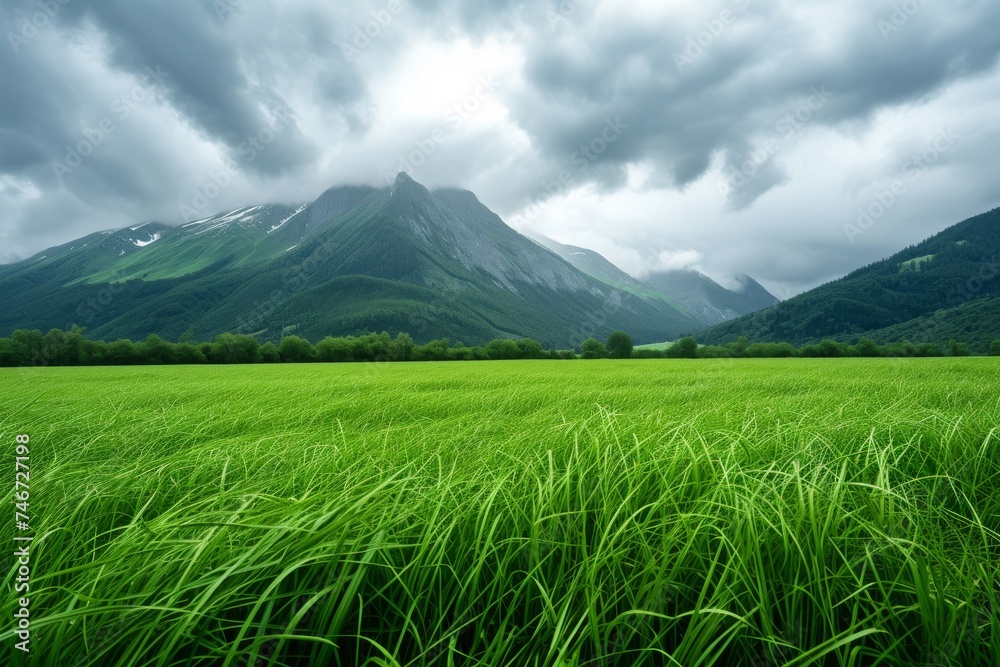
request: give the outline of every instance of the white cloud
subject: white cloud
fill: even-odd
[[[964,1],[961,11],[929,3],[886,41],[876,25],[892,8],[869,2],[749,3],[740,0],[676,3],[582,0],[554,26],[546,19],[547,6],[510,1],[476,4],[444,0],[410,3],[358,54],[346,60],[338,43],[351,38],[383,5],[292,0],[275,4],[243,5],[223,22],[195,0],[158,6],[154,23],[122,0],[77,0],[63,9],[55,26],[18,52],[0,50],[0,80],[14,102],[0,110],[0,186],[2,261],[22,257],[97,230],[152,219],[180,223],[179,206],[226,164],[241,140],[276,110],[291,109],[296,122],[248,168],[236,173],[207,213],[263,202],[300,203],[339,183],[385,184],[386,174],[405,169],[425,185],[469,188],[517,228],[534,230],[562,242],[596,249],[634,275],[659,267],[694,267],[718,278],[748,273],[784,298],[861,266],[998,204],[996,156],[1000,143],[995,113],[1000,97],[996,3]],[[64,184],[55,180],[50,166],[80,134],[81,125],[101,121],[113,99],[157,63],[170,72],[170,87],[161,99],[146,100]],[[905,162],[948,126],[963,136],[861,235],[850,239],[844,228],[903,173]],[[678,71],[673,55],[726,9],[738,9],[738,20],[708,42],[690,69]],[[834,96],[788,138],[776,129],[781,117],[800,108],[814,86],[827,86]],[[776,135],[781,143],[737,192],[719,195],[727,176]],[[579,161],[579,149],[599,137],[607,118],[618,118],[629,127],[592,161]],[[28,0],[12,0],[0,23],[6,29],[34,5]],[[566,187],[552,187],[566,173]]]

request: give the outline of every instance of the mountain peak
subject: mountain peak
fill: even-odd
[[[499,337],[533,337],[546,346],[567,349],[580,343],[581,335],[574,325],[597,311],[602,317],[591,333],[603,337],[615,329],[629,330],[640,341],[669,339],[706,325],[644,289],[621,290],[586,274],[517,233],[467,190],[430,191],[405,173],[397,175],[392,198],[388,188],[333,187],[307,206],[251,206],[161,231],[155,222],[90,236],[26,261],[0,268],[0,331],[23,328],[48,330],[66,324],[66,318],[98,285],[121,284],[124,292],[111,307],[89,311],[81,321],[95,337],[143,339],[151,333],[174,339],[190,328],[211,339],[223,332],[254,332],[262,338],[277,339],[292,325],[301,336],[314,339],[363,331],[413,330],[415,340],[462,339],[479,345]],[[226,288],[199,294],[199,309],[177,309],[178,294],[199,289],[205,280],[216,280]],[[299,262],[296,290],[286,289],[289,267]],[[434,315],[418,328],[413,313],[429,309]],[[169,307],[176,316],[158,320],[150,316]],[[272,305],[267,309],[255,307],[266,300]]]
[[[426,203],[431,202],[431,195],[425,186],[414,180],[405,172],[401,172],[397,175],[390,193],[405,200],[412,203],[418,201]]]
[[[394,191],[405,185],[416,183],[405,171],[400,171],[397,175],[395,179],[393,187],[393,191]]]

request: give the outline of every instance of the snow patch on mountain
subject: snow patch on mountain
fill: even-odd
[[[155,233],[148,241],[134,240],[133,243],[140,248],[148,246],[162,238],[162,233]]]
[[[269,234],[285,225],[289,221],[297,215],[307,208],[308,204],[303,204],[293,213],[289,216],[282,220],[276,225],[272,227],[267,233]]]

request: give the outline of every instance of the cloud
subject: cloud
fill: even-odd
[[[533,147],[557,160],[586,144],[608,116],[620,116],[632,125],[628,134],[601,158],[600,165],[613,168],[586,173],[587,179],[618,184],[626,165],[644,160],[654,165],[660,182],[683,189],[705,175],[717,154],[724,156],[726,173],[739,173],[750,152],[772,139],[780,144],[774,158],[734,195],[734,208],[747,207],[767,191],[792,180],[782,164],[782,145],[820,127],[840,128],[851,122],[863,123],[885,106],[911,103],[936,94],[959,79],[988,71],[995,63],[1000,43],[995,31],[975,27],[970,15],[980,27],[1000,19],[1000,5],[982,2],[963,2],[969,14],[955,12],[950,6],[926,5],[886,42],[877,27],[880,15],[892,16],[876,3],[815,2],[805,11],[790,3],[754,3],[740,1],[703,3],[699,12],[686,8],[654,22],[640,12],[621,11],[609,2],[573,30],[550,37],[542,32],[529,39],[525,91],[510,103],[515,119],[532,139]],[[815,90],[826,91],[818,100]]]
[[[958,0],[952,3],[823,0],[807,3],[722,0],[680,3],[591,0],[520,1],[394,0],[333,4],[311,0],[245,1],[55,0],[38,26],[35,0],[9,0],[0,10],[0,80],[6,95],[0,111],[0,202],[7,214],[0,223],[0,261],[10,261],[100,229],[154,219],[176,223],[221,172],[231,184],[208,202],[209,213],[250,203],[307,201],[334,183],[381,184],[402,165],[425,185],[466,187],[509,220],[560,240],[604,252],[632,272],[698,252],[700,268],[715,275],[751,274],[783,297],[835,277],[1000,202],[995,189],[999,130],[993,117],[999,97],[1000,5],[990,0]],[[904,165],[939,129],[950,125],[966,138],[923,173],[920,181],[853,244],[843,230],[875,195],[906,171]],[[69,174],[54,167],[94,134],[104,120],[114,125]],[[483,79],[496,83],[482,96]]]
[[[695,250],[678,250],[676,251],[664,251],[659,254],[651,264],[649,268],[652,272],[656,272],[686,270],[696,270],[699,266],[703,258],[701,253]]]

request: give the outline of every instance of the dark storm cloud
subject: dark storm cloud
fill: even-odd
[[[13,173],[31,169],[40,163],[47,164],[53,153],[50,149],[53,145],[58,146],[71,134],[66,127],[66,106],[75,104],[79,99],[75,87],[52,77],[55,73],[51,63],[44,60],[33,61],[27,66],[28,61],[9,48],[2,48],[0,52],[0,70],[2,74],[4,102],[0,107],[0,136],[3,140],[3,149],[0,153],[0,171]]]
[[[232,18],[239,33],[242,60],[251,64],[254,74],[273,89],[281,85],[283,79],[306,84],[307,96],[328,111],[330,119],[342,123],[345,129],[343,137],[359,136],[370,127],[371,116],[367,111],[370,105],[365,79],[345,51],[344,45],[350,45],[356,34],[373,17],[359,9],[348,11],[342,8],[332,11],[324,5],[274,8],[242,2],[240,13]],[[388,2],[379,11],[391,21],[396,17],[387,9]],[[284,105],[283,101],[276,96],[272,103]]]
[[[692,22],[651,22],[640,13],[596,16],[575,24],[575,29],[552,33],[542,29],[529,44],[526,90],[510,102],[514,116],[538,149],[557,161],[591,142],[605,117],[622,116],[632,129],[599,159],[601,164],[618,169],[590,170],[587,179],[620,181],[620,170],[636,161],[651,161],[658,168],[658,182],[684,187],[707,173],[715,154],[723,154],[728,174],[738,175],[764,138],[784,143],[813,128],[864,122],[878,109],[931,96],[955,81],[984,72],[995,64],[1000,47],[1000,3],[970,1],[948,4],[923,4],[912,16],[894,17],[891,3],[839,3],[840,11],[828,21],[807,21],[792,3],[764,3],[736,0],[703,4]],[[780,146],[754,173],[749,185],[732,190],[729,204],[736,209],[750,206],[758,197],[791,177],[783,171]]]
[[[340,181],[377,184],[436,127],[447,126],[447,138],[414,176],[430,185],[466,186],[506,217],[520,213],[540,224],[560,215],[566,228],[654,259],[663,251],[697,251],[706,269],[751,273],[790,293],[873,260],[995,203],[996,66],[1000,43],[1000,4],[992,0],[864,0],[656,2],[649,0],[367,0],[355,2],[215,0],[8,0],[0,6],[0,87],[4,92],[0,122],[0,261],[12,260],[93,231],[155,218],[175,223],[226,161],[239,169],[231,187],[200,215],[251,203],[303,200]],[[926,180],[852,246],[843,234],[861,200],[905,170],[904,162],[939,130],[952,124],[967,138],[928,170]],[[505,77],[488,99],[493,108],[455,126],[442,120],[451,95],[496,70]],[[115,123],[98,148],[67,173],[54,166],[106,119]],[[630,210],[605,209],[601,219],[582,220],[570,201],[590,194],[623,198]],[[116,102],[138,90],[143,94],[126,119],[116,112]],[[282,127],[260,151],[246,146],[278,120]],[[904,109],[898,133],[884,112]],[[936,104],[961,85],[964,99]],[[658,213],[663,201],[677,208],[668,216]],[[860,145],[874,146],[870,155],[857,156]],[[537,206],[552,198],[559,211]],[[447,61],[458,52],[467,62]],[[732,243],[718,249],[722,234]]]
[[[179,0],[169,3],[147,1],[73,0],[63,5],[53,0],[55,10],[42,31],[61,30],[67,38],[91,26],[106,37],[108,64],[115,70],[132,75],[142,83],[151,71],[163,73],[157,83],[164,101],[210,141],[218,142],[237,161],[247,154],[247,142],[282,121],[291,126],[282,131],[282,139],[245,164],[246,169],[264,175],[275,175],[309,165],[318,150],[298,129],[294,110],[276,89],[276,82],[290,74],[309,74],[321,69],[315,93],[342,113],[346,125],[356,132],[365,128],[353,107],[366,97],[363,81],[330,38],[326,15],[259,8],[256,14],[248,2],[221,12],[212,0]],[[78,136],[79,119],[73,116],[91,104],[85,82],[73,81],[33,40],[0,54],[6,96],[11,102],[0,111],[0,128],[6,140],[0,168],[14,171],[51,160],[52,155]],[[20,35],[24,21],[37,12],[39,4],[25,0],[13,0],[3,13],[5,33]]]
[[[164,84],[171,105],[211,138],[224,144],[237,159],[245,143],[266,128],[272,127],[276,118],[288,118],[294,126],[293,112],[285,101],[269,85],[253,82],[241,65],[241,53],[220,24],[219,13],[206,0],[175,0],[169,3],[130,0],[73,0],[59,17],[66,24],[79,24],[89,19],[107,35],[111,50],[109,61],[116,68],[141,77],[150,68],[161,68],[167,72]],[[308,163],[313,149],[294,127],[287,131],[283,140],[249,164],[247,168],[266,174],[277,174]]]
[[[193,142],[177,135],[186,127],[214,146],[239,169],[262,180],[311,168],[321,151],[299,128],[297,114],[281,91],[283,84],[300,83],[299,77],[313,77],[312,98],[321,100],[332,124],[340,120],[344,135],[364,133],[369,120],[362,111],[367,96],[363,80],[329,36],[336,27],[329,14],[318,10],[297,10],[225,0],[179,0],[172,2],[94,0],[9,1],[0,10],[0,34],[6,36],[0,52],[0,77],[5,101],[0,107],[0,176],[25,180],[42,191],[43,201],[25,201],[4,220],[10,232],[0,262],[39,250],[39,243],[55,243],[93,230],[94,225],[110,226],[153,216],[176,218],[177,203],[190,196],[181,190],[190,186]],[[163,129],[138,122],[134,97],[146,104],[152,100],[164,109]],[[281,133],[262,150],[254,149],[273,132]],[[109,85],[109,73],[119,77],[122,83]],[[78,149],[89,151],[76,166]],[[81,51],[95,62],[80,62]]]

